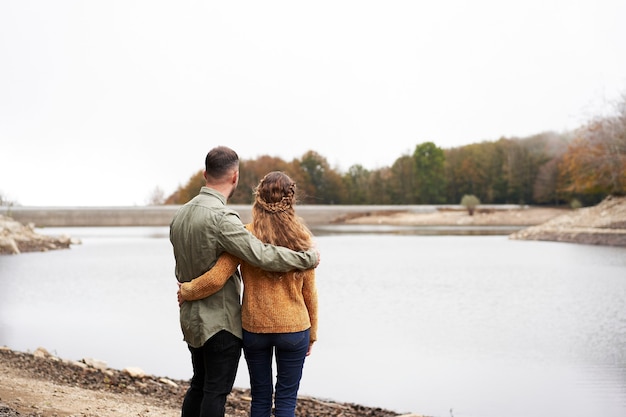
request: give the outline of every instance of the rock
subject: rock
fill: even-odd
[[[20,251],[15,241],[15,240],[10,237],[6,236],[0,236],[0,253],[17,254],[21,253],[20,252]]]
[[[33,356],[41,358],[48,358],[53,356],[46,350],[46,349],[42,347],[38,347],[33,353]]]
[[[145,372],[140,368],[136,367],[127,367],[122,370],[122,371],[132,377],[137,378],[141,378],[146,376]]]
[[[89,366],[93,367],[93,368],[101,370],[105,370],[107,367],[107,363],[103,361],[91,358],[83,358],[83,362]]]
[[[79,244],[80,240],[72,239],[68,236],[56,236],[58,237],[43,235],[35,232],[35,228],[33,224],[24,225],[6,216],[0,215],[0,254],[18,254],[23,252],[44,251],[69,248],[73,244]]]
[[[167,378],[161,377],[158,381],[165,384],[173,387],[174,388],[178,388],[178,384],[177,384],[171,380]]]
[[[6,405],[0,402],[0,417],[20,417],[20,413]]]
[[[88,365],[84,363],[79,361],[75,361],[69,360],[67,363],[70,365],[86,370],[88,367]]]

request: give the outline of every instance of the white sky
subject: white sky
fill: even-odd
[[[168,195],[203,166],[205,153],[215,145],[232,146],[244,160],[267,154],[290,160],[314,149],[342,172],[357,162],[370,170],[386,166],[427,140],[446,148],[503,137],[522,137],[550,130],[570,130],[609,110],[626,90],[626,0],[555,0],[341,1],[132,1],[3,0],[0,4],[0,195],[25,206],[73,206],[144,205],[157,185]]]

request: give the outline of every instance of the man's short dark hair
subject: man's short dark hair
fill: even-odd
[[[205,169],[208,177],[214,180],[220,180],[231,173],[233,169],[238,168],[239,162],[239,157],[235,151],[225,146],[219,146],[210,150],[207,154],[205,160]]]

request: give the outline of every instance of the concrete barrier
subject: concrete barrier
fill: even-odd
[[[176,205],[160,206],[106,207],[26,207],[20,206],[0,207],[0,214],[11,217],[15,220],[23,224],[33,223],[36,227],[98,227],[135,226],[168,226],[175,213],[180,206]],[[310,226],[330,224],[346,216],[361,213],[369,213],[385,211],[416,211],[435,210],[434,206],[352,206],[330,205],[298,205],[295,212]],[[251,205],[228,205],[240,214],[242,220],[245,224],[251,220]]]
[[[1,208],[0,214],[11,217],[22,224],[32,223],[37,227],[70,227],[101,226],[105,227],[126,226],[159,226],[168,225],[178,206],[151,206],[149,207],[19,207]]]

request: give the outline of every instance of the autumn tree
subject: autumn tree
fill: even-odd
[[[524,140],[516,139],[512,141],[510,146],[506,155],[506,171],[509,188],[509,198],[511,202],[522,204],[527,204],[532,202],[534,184],[540,166],[550,160],[545,150],[545,135],[535,135]]]
[[[390,171],[389,188],[391,200],[391,204],[415,204],[416,200],[416,186],[415,161],[411,155],[403,155],[394,162]]]
[[[240,173],[239,178],[239,184],[233,195],[229,200],[229,203],[236,204],[252,204],[254,200],[254,191],[261,179],[268,173],[274,171],[281,171],[292,177],[293,165],[278,157],[273,157],[266,154],[255,159],[241,160],[239,168]]]
[[[626,95],[617,107],[616,115],[592,121],[578,131],[578,136],[570,145],[560,166],[562,170],[563,191],[583,196],[596,202],[603,196],[609,194],[622,195],[626,194]]]
[[[595,120],[574,133],[559,134],[548,132],[524,138],[502,138],[496,141],[486,141],[444,150],[439,148],[432,142],[419,143],[412,154],[401,155],[391,166],[369,171],[357,163],[344,174],[330,167],[325,157],[311,150],[298,159],[287,162],[279,158],[265,155],[253,160],[240,161],[240,185],[229,203],[251,204],[254,189],[262,177],[269,171],[284,171],[298,183],[298,200],[305,204],[422,204],[457,203],[464,195],[473,195],[486,204],[520,203],[529,204],[559,204],[577,197],[587,204],[597,202],[608,194],[626,194],[626,99],[623,99],[615,116]],[[188,182],[167,198],[166,204],[183,204],[195,196],[205,182],[199,170]]]
[[[203,170],[200,170],[191,176],[185,185],[180,187],[166,199],[164,204],[184,204],[196,196],[200,192],[201,187],[205,185],[205,180],[203,174]]]
[[[341,176],[337,170],[331,169],[328,173],[327,177],[327,181],[328,187],[326,195],[324,197],[327,202],[326,204],[346,204],[347,202],[345,197],[347,193],[343,180]]]
[[[345,193],[344,184],[340,175],[330,167],[326,159],[319,154],[313,151],[309,151],[304,154],[300,160],[293,160],[294,177],[293,178],[298,184],[300,202],[306,204],[341,204]]]
[[[508,186],[502,172],[503,166],[503,157],[508,141],[502,139],[497,142],[483,142],[447,150],[445,156],[445,170],[447,182],[447,202],[459,202],[464,195],[475,195],[482,201],[489,203],[504,202],[506,198],[506,190]]]
[[[446,199],[448,202],[453,201],[459,201],[463,195],[470,191],[465,189],[467,187],[463,173],[460,168],[460,165],[464,158],[464,152],[461,146],[445,150],[445,165],[444,163],[446,180]]]
[[[361,165],[357,164],[350,167],[343,177],[343,181],[347,192],[347,201],[344,203],[351,204],[368,204],[368,189],[370,177],[370,172]]]
[[[570,134],[565,134],[545,133],[545,152],[548,160],[538,168],[533,186],[533,202],[541,204],[550,203],[557,205],[565,201],[562,194],[559,190],[559,166],[563,159],[563,157],[572,138]]]
[[[562,159],[562,156],[556,156],[539,167],[533,188],[533,201],[536,203],[549,203],[558,204],[561,200],[558,189],[559,175],[559,165]]]
[[[392,176],[390,168],[384,167],[371,172],[370,172],[368,181],[367,192],[367,196],[366,200],[367,204],[384,205],[392,204],[392,199],[390,185]]]

